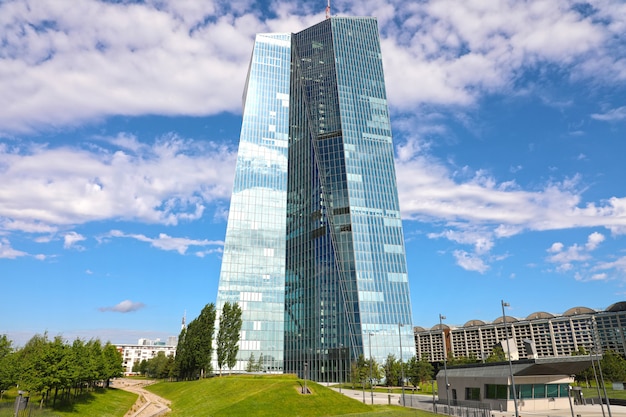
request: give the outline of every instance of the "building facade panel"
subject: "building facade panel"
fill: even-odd
[[[237,161],[217,297],[217,312],[218,320],[225,302],[238,303],[242,310],[242,327],[238,358],[234,370],[243,371],[251,357],[256,363],[261,357],[262,369],[267,372],[283,372],[285,236],[289,94],[290,54],[290,34],[259,34],[256,38],[248,72],[243,101],[243,117]],[[215,360],[213,366],[217,370],[217,364]]]

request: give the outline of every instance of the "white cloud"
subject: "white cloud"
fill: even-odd
[[[34,6],[27,0],[0,2],[0,46],[0,132],[19,132],[53,128],[114,115],[164,114],[171,115],[203,115],[240,110],[239,95],[231,92],[242,91],[254,33],[271,31],[295,32],[323,19],[323,9],[281,1],[272,4],[276,18],[260,21],[257,4],[248,0],[225,3],[185,0],[158,0],[143,2],[109,2],[94,0],[61,1],[41,0]],[[422,104],[469,105],[485,94],[510,90],[526,69],[545,63],[557,65],[572,73],[572,79],[589,78],[602,82],[626,79],[626,53],[621,41],[626,23],[624,6],[618,1],[595,2],[593,17],[578,12],[573,1],[559,0],[548,2],[538,0],[494,2],[444,0],[408,3],[398,0],[356,2],[349,0],[333,4],[335,15],[376,15],[380,23],[389,97],[392,106],[409,113]],[[614,115],[598,114],[596,118],[623,116],[621,110]]]
[[[5,184],[0,190],[0,230],[21,231],[33,233],[52,233],[61,225],[72,225],[101,220],[114,219],[136,220],[148,223],[174,224],[199,218],[203,214],[206,204],[229,196],[232,189],[232,176],[234,172],[235,152],[210,143],[187,141],[170,134],[148,145],[132,146],[135,151],[114,147],[110,150],[93,146],[88,149],[65,146],[34,145],[0,149],[0,183]],[[72,243],[73,234],[69,234],[65,244]],[[135,139],[130,138],[126,143],[134,143]]]
[[[77,233],[72,231],[73,232],[66,233],[64,236],[64,248],[68,249],[71,248],[75,248],[80,249],[83,248],[75,243],[79,242],[87,239],[83,236]]]
[[[590,115],[594,119],[602,121],[618,121],[626,119],[626,106],[621,106],[621,107],[609,110],[603,113],[598,113]]]
[[[101,236],[100,239],[105,239],[110,237],[123,238],[130,238],[149,243],[152,246],[159,249],[169,251],[176,251],[181,254],[185,254],[187,250],[190,246],[198,246],[202,247],[209,246],[223,246],[223,241],[198,240],[185,238],[178,238],[169,236],[163,233],[159,234],[158,238],[151,238],[141,234],[130,234],[124,233],[118,230],[111,230],[108,234]],[[204,252],[205,254],[211,252]]]
[[[239,96],[231,91],[242,91],[253,34],[266,28],[251,14],[235,17],[227,12],[219,17],[212,3],[168,1],[160,1],[156,4],[81,0],[77,1],[42,1],[30,6],[27,1],[13,1],[0,3],[0,34],[4,32],[0,65],[0,131],[27,131],[48,126],[72,125],[84,120],[115,114],[134,115],[153,113],[176,115],[214,114],[223,111],[237,111],[240,106]]]
[[[614,261],[608,262],[603,262],[599,263],[595,266],[594,270],[616,270],[623,276],[626,272],[626,256],[623,256]]]
[[[144,308],[145,304],[141,302],[134,302],[130,300],[125,300],[113,306],[100,307],[99,310],[102,312],[112,312],[127,313],[137,311]]]
[[[598,232],[594,232],[588,236],[588,240],[586,245],[586,249],[590,251],[595,250],[598,246],[601,243],[605,240],[605,236]]]
[[[556,242],[552,244],[552,245],[548,250],[548,252],[557,253],[561,251],[564,247],[563,243],[560,242]]]
[[[470,271],[476,271],[482,273],[486,272],[489,268],[482,259],[465,251],[459,250],[453,252],[454,256],[458,265],[464,269]]]
[[[10,243],[8,239],[4,238],[0,238],[0,259],[16,259],[16,258],[28,255],[26,252],[20,251],[12,248]]]
[[[434,219],[445,220],[456,225],[462,224],[483,225],[497,231],[498,236],[509,236],[527,230],[554,230],[578,227],[605,227],[616,233],[626,229],[626,198],[613,197],[603,202],[582,204],[582,187],[577,186],[581,180],[580,175],[565,179],[560,182],[552,182],[535,191],[526,191],[498,182],[486,172],[479,170],[475,172],[474,177],[464,182],[455,182],[453,174],[441,163],[425,155],[416,154],[410,157],[406,155],[396,161],[399,193],[403,218],[419,220]]]
[[[603,234],[596,232],[592,232],[587,239],[587,243],[583,246],[574,244],[566,248],[563,243],[559,242],[553,243],[547,252],[552,254],[547,259],[548,262],[557,264],[556,270],[559,272],[566,272],[571,271],[580,266],[584,270],[576,272],[579,280],[585,280],[582,278],[588,274],[587,269],[589,268],[588,261],[592,260],[591,252],[597,249],[598,247],[605,239]],[[593,280],[597,280],[600,278],[589,278]]]

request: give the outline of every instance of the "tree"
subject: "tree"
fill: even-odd
[[[407,364],[407,376],[410,382],[414,387],[418,387],[420,383],[423,383],[433,379],[434,372],[434,368],[432,364],[428,362],[425,356],[422,356],[421,360],[417,360],[417,356],[412,356],[409,360]]]
[[[256,363],[254,355],[252,352],[248,360],[248,362],[246,368],[246,372],[254,372],[256,369]]]
[[[385,377],[385,382],[387,386],[399,385],[401,376],[401,366],[400,361],[396,359],[394,355],[389,354],[383,366],[384,373]]]
[[[212,373],[212,369],[211,362],[213,350],[213,340],[215,327],[216,311],[214,303],[206,304],[197,319],[198,325],[197,345],[196,348],[197,363],[200,369],[201,377],[205,377]]]
[[[241,317],[242,313],[241,309],[238,304],[234,303],[226,302],[223,307],[220,319],[219,329],[217,339],[217,360],[220,371],[220,376],[224,365],[231,369],[235,366],[238,350],[238,345],[242,323]]]
[[[626,381],[626,360],[620,355],[614,351],[610,350],[606,350],[603,354],[600,363],[603,374],[603,378],[610,381],[615,382],[621,382]]]
[[[580,385],[583,381],[588,389],[590,387],[589,380],[594,378],[593,370],[591,366],[581,371],[574,376],[575,381]],[[584,346],[579,346],[578,349],[570,354],[573,356],[588,356],[589,352],[585,348]]]
[[[180,379],[188,379],[207,376],[212,372],[211,361],[213,350],[213,339],[216,313],[214,304],[207,304],[203,309],[198,317],[190,322],[186,329],[182,330],[179,337],[175,360],[173,367],[173,371]]]
[[[492,350],[491,354],[485,359],[485,362],[489,363],[496,362],[503,362],[507,361],[506,355],[503,349],[500,345],[496,345]]]
[[[365,359],[363,354],[360,354],[355,362],[352,362],[351,367],[351,377],[352,387],[354,388],[356,381],[360,385],[364,387],[369,376],[369,370],[368,363]]]
[[[5,334],[0,337],[0,400],[4,391],[15,385],[16,379],[16,361],[15,354],[12,347],[12,342]]]
[[[473,364],[478,362],[478,358],[473,354],[469,355],[471,356],[448,357],[448,365],[452,366],[468,364]]]
[[[103,379],[106,380],[105,386],[108,388],[110,383],[110,378],[117,378],[122,376],[124,371],[123,366],[123,359],[120,352],[118,351],[116,347],[109,342],[107,342],[102,351],[103,357]]]

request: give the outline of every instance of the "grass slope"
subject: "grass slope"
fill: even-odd
[[[137,395],[132,393],[117,389],[110,388],[106,389],[98,389],[95,391],[81,396],[80,399],[70,404],[64,404],[53,409],[54,416],[62,417],[90,416],[107,417],[121,417],[130,409],[137,399]]]
[[[137,399],[137,395],[132,393],[116,389],[108,388],[110,389],[98,389],[81,395],[70,403],[58,403],[56,407],[49,406],[40,410],[38,405],[39,403],[39,397],[32,398],[29,410],[24,412],[24,415],[31,415],[39,417],[68,417],[87,416],[110,417],[121,417],[130,409]],[[14,417],[13,407],[6,408],[0,406],[0,417]],[[3,399],[3,403],[8,402],[13,403],[17,393],[9,392],[9,395]]]
[[[379,406],[366,405],[340,394],[326,387],[310,381],[306,384],[313,391],[311,395],[300,395],[302,380],[292,375],[240,375],[219,377],[197,381],[183,382],[163,382],[147,387],[150,391],[172,401],[172,410],[171,417],[194,416],[210,416],[214,417],[251,415],[279,417],[283,416],[296,417],[313,417],[346,415],[361,416],[416,416],[415,410],[404,410],[399,407]],[[417,415],[427,416],[427,413]]]

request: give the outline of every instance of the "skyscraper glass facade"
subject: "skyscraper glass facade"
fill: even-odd
[[[233,191],[230,208],[217,299],[218,319],[225,302],[238,303],[242,310],[242,327],[239,352],[235,371],[244,371],[251,356],[263,371],[283,372],[285,241],[285,223],[286,201],[290,60],[290,34],[259,34],[256,38],[243,97],[243,118]]]
[[[377,23],[374,18],[337,18],[333,17],[292,36],[289,131],[285,297],[285,370],[319,381],[347,381],[351,362],[362,354],[366,358],[373,357],[381,364],[390,353],[404,361],[415,354],[405,250],[396,183],[392,137],[388,111]]]

